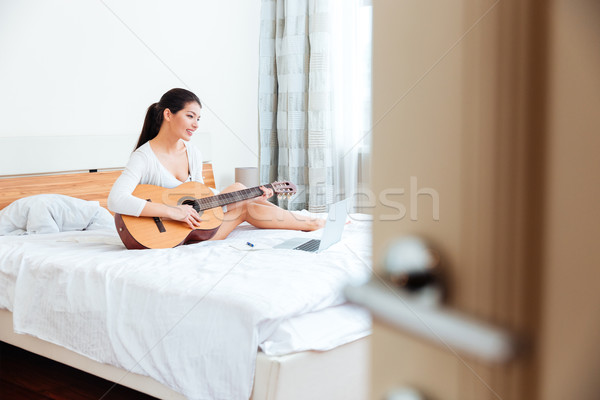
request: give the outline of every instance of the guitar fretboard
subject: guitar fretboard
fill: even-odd
[[[195,200],[194,208],[198,211],[200,211],[222,206],[233,203],[257,197],[262,196],[263,192],[258,186],[234,192],[218,194],[218,195],[208,197]],[[272,190],[272,184],[261,185]]]

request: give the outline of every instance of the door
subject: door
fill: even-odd
[[[591,218],[582,218],[574,232],[593,248],[592,240],[600,238],[597,206],[599,170],[582,166],[595,163],[594,147],[598,148],[598,72],[598,26],[599,8],[594,1],[550,2],[509,0],[405,1],[374,1],[373,14],[373,121],[372,190],[380,195],[374,211],[373,256],[374,273],[383,280],[386,245],[395,237],[408,234],[421,236],[440,251],[447,274],[448,306],[467,314],[509,330],[524,340],[523,350],[512,362],[497,364],[482,362],[442,345],[431,343],[375,320],[372,341],[372,399],[382,399],[396,387],[410,386],[419,390],[428,400],[593,398],[599,388],[590,372],[597,369],[598,356],[584,357],[587,350],[600,354],[598,343],[590,338],[600,330],[600,312],[589,304],[600,304],[598,290],[590,290],[598,280],[598,257],[577,251],[577,241],[570,236],[571,247],[558,251],[548,247],[565,239],[561,225],[554,223],[561,218],[560,200],[570,196],[555,185],[557,181],[572,189],[572,178],[564,170],[584,174],[595,183],[578,187],[578,212]],[[559,348],[557,333],[561,318],[584,331],[576,336],[588,341],[568,343],[579,355],[569,356]],[[590,279],[579,280],[563,271],[556,261],[568,254],[574,262],[568,266]],[[584,291],[562,299],[557,279],[579,285]],[[578,168],[569,156],[560,158],[557,143],[571,147],[572,152],[584,160]],[[561,124],[570,119],[564,115],[566,109],[574,111],[585,123],[570,125],[568,133]],[[566,96],[572,82],[581,84],[588,97]],[[560,372],[560,363],[568,361],[573,368],[568,380]],[[575,66],[562,58],[565,51],[579,57]],[[583,139],[574,144],[565,137],[580,133]],[[586,324],[573,316],[574,309],[586,316]],[[560,333],[576,337],[566,326]],[[563,306],[550,310],[549,305],[559,303]],[[555,70],[556,61],[564,68]]]

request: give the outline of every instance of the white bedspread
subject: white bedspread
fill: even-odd
[[[280,354],[311,349],[326,350],[368,334],[369,317],[359,309],[345,304],[341,290],[345,285],[365,283],[370,273],[370,221],[355,215],[345,229],[342,241],[320,254],[289,250],[272,249],[245,251],[236,249],[250,240],[257,248],[268,247],[294,236],[320,237],[321,231],[308,233],[279,230],[259,230],[247,225],[240,226],[224,241],[212,241],[170,249],[133,251],[125,249],[114,231],[71,232],[23,237],[0,237],[0,307],[12,309],[16,331],[33,335],[76,351],[93,359],[152,377],[192,399],[248,399],[252,390],[256,353],[259,347],[268,354]]]

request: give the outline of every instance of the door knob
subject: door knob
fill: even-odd
[[[431,247],[425,240],[415,236],[405,236],[394,239],[387,247],[384,262],[385,279],[395,287],[404,289],[413,300],[418,301],[423,305],[439,305],[443,300],[445,289],[439,252]]]
[[[386,395],[385,400],[425,400],[425,397],[418,391],[412,388],[406,387],[396,388],[391,391]]]
[[[411,334],[428,340],[451,350],[461,352],[486,362],[499,363],[507,362],[515,356],[517,348],[517,339],[507,330],[479,320],[452,308],[441,304],[444,290],[441,267],[442,262],[438,254],[424,240],[414,237],[402,237],[390,243],[384,258],[384,277],[374,274],[370,282],[358,287],[350,286],[345,289],[346,299],[368,309],[374,317],[385,321],[392,326]],[[417,285],[413,283],[414,289],[409,289],[410,281],[415,279],[415,273],[421,274],[419,278],[430,274],[431,276]]]

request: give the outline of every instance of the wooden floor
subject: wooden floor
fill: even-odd
[[[135,400],[151,400],[155,398],[122,386],[114,386],[114,383],[88,374],[84,372],[34,354],[4,343],[0,341],[0,399],[28,399],[37,400],[58,399],[81,400],[118,400],[122,399]]]

